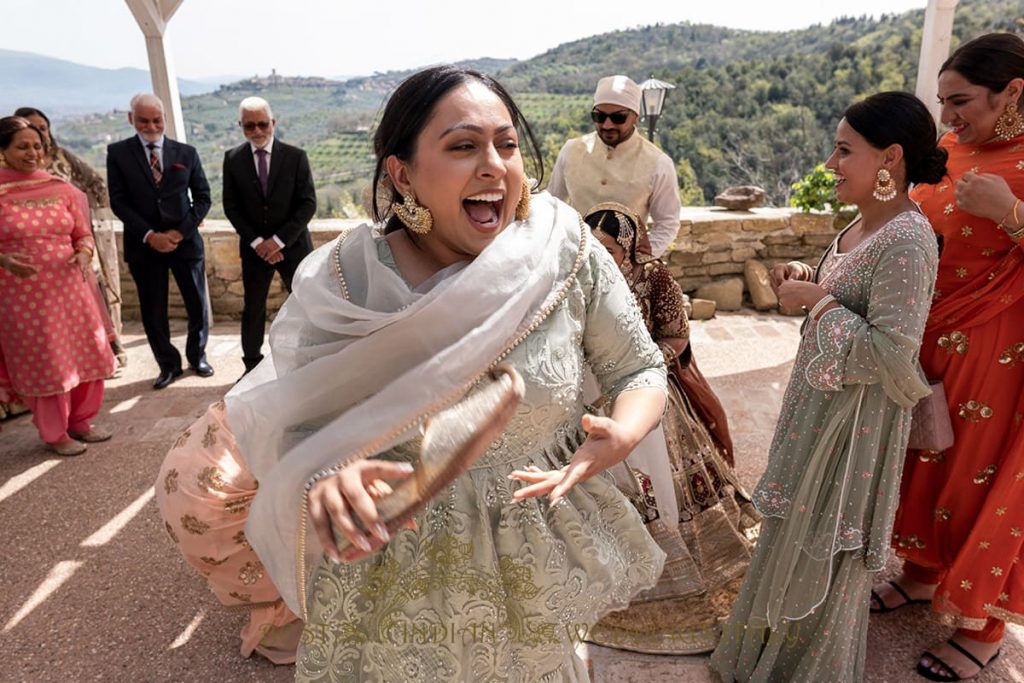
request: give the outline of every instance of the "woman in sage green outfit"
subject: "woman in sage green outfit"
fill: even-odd
[[[907,196],[908,183],[937,183],[945,173],[946,152],[937,148],[935,126],[925,106],[910,94],[890,92],[877,94],[849,107],[837,128],[834,150],[826,165],[835,174],[837,199],[857,206],[861,215],[835,239],[815,269],[798,262],[776,266],[771,273],[782,305],[810,310],[770,450],[768,467],[752,497],[765,520],[743,587],[711,662],[725,681],[860,681],[863,675],[872,576],[885,565],[913,405],[930,392],[917,360],[936,276],[938,248],[928,222]]]
[[[196,560],[223,601],[253,605],[268,575],[288,606],[306,622],[295,665],[299,681],[517,681],[590,681],[575,648],[592,624],[656,582],[665,559],[634,508],[602,471],[618,463],[657,424],[665,405],[665,364],[616,265],[571,208],[545,194],[531,196],[518,143],[533,139],[512,99],[495,80],[470,70],[438,66],[411,76],[390,96],[375,137],[375,213],[382,224],[355,228],[307,257],[296,274],[294,289],[271,329],[271,355],[226,395],[226,423],[195,426],[166,460],[158,497],[169,528],[185,554],[205,538],[206,549]],[[458,399],[499,362],[514,366],[525,382],[525,396],[507,428],[477,463],[416,516],[416,527],[389,534],[377,518],[378,481],[407,477],[424,418]],[[591,366],[615,405],[609,417],[584,415],[582,392],[585,363]],[[183,470],[203,448],[214,447],[227,431],[236,438],[221,449],[238,454],[198,473],[201,492]],[[244,530],[222,539],[217,515],[248,519]],[[216,503],[215,493],[245,488],[247,497]],[[340,553],[332,526],[352,545]],[[270,606],[275,596],[267,589],[257,599]],[[239,567],[222,578],[218,568]]]

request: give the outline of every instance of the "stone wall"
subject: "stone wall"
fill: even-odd
[[[805,214],[789,209],[760,208],[749,211],[736,211],[707,207],[684,207],[681,214],[680,229],[672,250],[667,256],[669,269],[688,293],[715,280],[743,275],[745,262],[749,259],[763,260],[768,267],[780,261],[799,260],[814,263],[834,237],[833,216],[829,214]],[[215,319],[236,319],[240,317],[243,303],[238,238],[228,222],[223,220],[207,220],[201,230],[206,249],[210,298]],[[311,227],[314,245],[319,246],[331,240],[342,230],[360,224],[362,220],[315,220]],[[123,317],[130,320],[139,318],[137,295],[127,267],[121,262]],[[275,312],[287,295],[276,276],[271,286],[268,309]],[[186,314],[172,279],[170,302],[170,316],[183,318]]]
[[[833,214],[806,213],[791,209],[759,208],[748,211],[736,211],[707,207],[683,207],[681,215],[680,230],[667,260],[670,269],[685,291],[690,292],[717,279],[743,276],[745,262],[750,259],[762,260],[769,267],[779,262],[801,260],[814,265],[836,234]]]

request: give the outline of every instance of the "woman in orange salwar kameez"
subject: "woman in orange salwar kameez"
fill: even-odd
[[[900,505],[894,529],[894,546],[904,561],[904,574],[891,584],[878,587],[873,611],[885,611],[914,602],[931,602],[941,621],[959,628],[950,640],[931,647],[921,656],[917,673],[932,680],[957,680],[976,676],[998,653],[1006,620],[1024,625],[1024,568],[1018,565],[1024,540],[1024,431],[1024,257],[1024,121],[1020,109],[1024,87],[1024,41],[1011,34],[990,34],[963,45],[941,68],[939,86],[943,122],[953,129],[940,143],[949,150],[949,176],[937,185],[921,186],[913,194],[943,242],[935,294],[921,350],[921,363],[929,379],[943,382],[955,435],[955,444],[946,451],[909,451],[905,466]]]
[[[88,204],[82,192],[39,169],[43,149],[41,133],[22,117],[0,118],[0,230],[0,401],[5,402],[16,396],[22,398],[33,413],[33,421],[47,447],[61,455],[77,455],[85,450],[85,443],[110,439],[110,433],[91,424],[103,401],[104,379],[113,372],[114,362],[92,288],[95,284],[89,267],[94,247],[88,220]]]

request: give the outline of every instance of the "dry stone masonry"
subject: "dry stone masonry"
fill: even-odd
[[[797,260],[814,265],[837,232],[832,214],[805,214],[792,209],[758,208],[747,211],[734,211],[711,207],[683,207],[677,239],[664,257],[670,270],[685,291],[698,298],[714,301],[718,310],[736,310],[745,298],[761,310],[769,310],[774,307],[764,295],[762,284],[766,270],[776,263]],[[205,244],[211,306],[216,320],[239,319],[243,307],[241,272],[237,235],[226,220],[207,220],[201,230]],[[314,220],[310,227],[315,247],[332,240],[342,230],[359,225],[363,220]],[[138,298],[127,268],[122,264],[123,315],[127,319],[138,319]],[[274,278],[268,300],[268,311],[275,312],[287,297],[278,277]],[[185,317],[184,307],[171,280],[170,317]],[[705,305],[700,314],[709,315]],[[748,266],[748,260],[760,263]]]

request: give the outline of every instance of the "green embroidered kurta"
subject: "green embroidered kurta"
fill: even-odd
[[[913,405],[929,392],[917,359],[937,270],[937,244],[927,219],[914,211],[896,216],[871,238],[840,258],[835,258],[836,239],[818,273],[824,287],[841,305],[806,323],[770,451],[768,467],[752,498],[766,519],[746,579],[711,663],[725,681],[859,681],[863,676],[870,592],[873,576],[886,562]]]
[[[553,507],[545,498],[514,502],[510,495],[520,485],[507,479],[510,472],[532,464],[546,470],[564,467],[586,436],[581,432],[583,364],[589,363],[609,396],[640,387],[666,387],[662,355],[649,336],[632,295],[612,260],[595,241],[564,302],[506,359],[524,378],[527,392],[515,418],[482,459],[418,516],[418,531],[404,530],[380,553],[357,564],[335,564],[322,559],[309,583],[307,599],[309,619],[297,660],[296,681],[438,682],[493,681],[536,683],[543,681],[590,681],[574,650],[589,628],[607,611],[625,607],[636,593],[655,584],[665,557],[646,531],[637,511],[603,474],[577,485]],[[417,445],[410,442],[380,457],[412,459]],[[377,243],[380,261],[392,265],[384,240]]]

